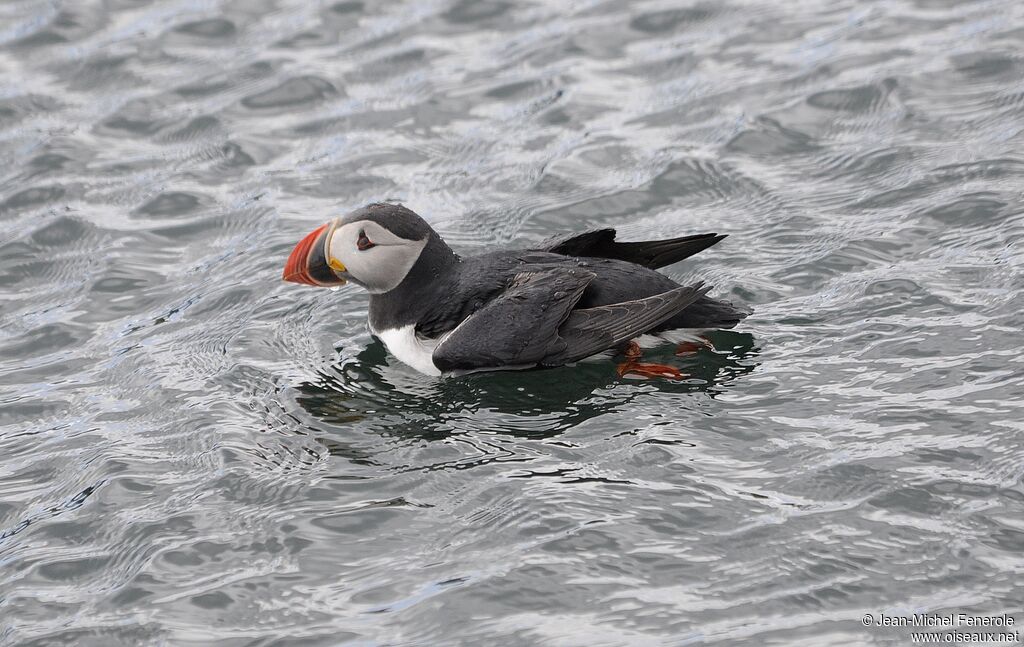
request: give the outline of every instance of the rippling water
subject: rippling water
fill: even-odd
[[[1024,592],[1024,366],[1020,353],[1024,300],[1024,4],[1012,1],[770,2],[305,2],[70,2],[15,0],[0,11],[0,644],[335,645],[905,644],[904,632],[861,627],[863,613],[953,612],[1020,613]],[[422,214],[465,254],[537,241],[553,233],[611,226],[632,240],[713,230],[731,234],[724,243],[667,273],[715,283],[718,295],[754,305],[755,315],[734,331],[713,333],[715,348],[678,362],[693,378],[683,382],[619,380],[610,361],[540,372],[428,380],[392,359],[365,329],[367,298],[359,289],[313,290],[279,282],[283,260],[299,237],[333,216],[382,198],[401,201]]]

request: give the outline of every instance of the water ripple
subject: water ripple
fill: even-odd
[[[863,629],[863,613],[1019,612],[1024,531],[1021,326],[1024,61],[1019,2],[927,0],[795,7],[778,3],[436,1],[380,5],[362,1],[75,6],[19,0],[0,11],[0,408],[0,644],[665,644],[856,644],[904,637]],[[536,242],[558,231],[614,226],[629,240],[713,230],[731,235],[703,258],[664,270],[678,280],[706,279],[722,294],[756,306],[740,330],[711,333],[712,349],[677,358],[669,345],[648,352],[689,375],[681,382],[620,380],[608,357],[550,371],[426,380],[398,362],[365,329],[367,297],[357,289],[305,290],[279,282],[281,263],[300,234],[350,209],[380,199],[401,200],[425,216],[462,253]]]

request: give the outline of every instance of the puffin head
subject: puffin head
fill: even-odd
[[[401,284],[420,258],[428,244],[439,245],[451,253],[435,231],[417,214],[401,205],[385,204],[371,204],[321,226],[302,239],[292,251],[286,263],[282,278],[286,281],[315,286],[336,286],[345,284],[349,280],[376,294],[388,292]]]

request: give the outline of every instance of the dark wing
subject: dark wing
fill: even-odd
[[[545,359],[543,363],[549,366],[559,365],[579,360],[627,341],[656,327],[692,304],[711,290],[710,286],[704,287],[702,281],[691,286],[681,287],[646,298],[589,308],[573,310],[559,330],[559,334],[565,344],[564,350]]]
[[[546,355],[565,351],[565,344],[558,335],[558,328],[566,319],[588,285],[597,276],[591,272],[574,268],[548,268],[517,273],[508,289],[460,323],[435,349],[432,356],[434,364],[443,372],[450,371],[537,365]]]
[[[548,268],[516,274],[510,288],[463,321],[435,348],[432,357],[434,364],[443,372],[522,367],[538,365],[556,366],[582,359],[628,340],[655,327],[691,304],[710,289],[699,284],[675,289],[643,299],[584,309],[574,309],[585,289],[595,277],[594,273],[574,268]]]
[[[569,256],[592,257],[614,259],[630,262],[654,269],[669,265],[694,255],[715,244],[727,236],[714,233],[700,234],[658,241],[622,242],[615,242],[616,233],[614,229],[609,228],[578,234],[570,234],[545,240],[538,245],[537,250]]]

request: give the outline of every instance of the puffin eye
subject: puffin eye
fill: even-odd
[[[356,244],[358,250],[363,251],[367,250],[375,246],[375,244],[369,240],[364,231],[361,230]]]

